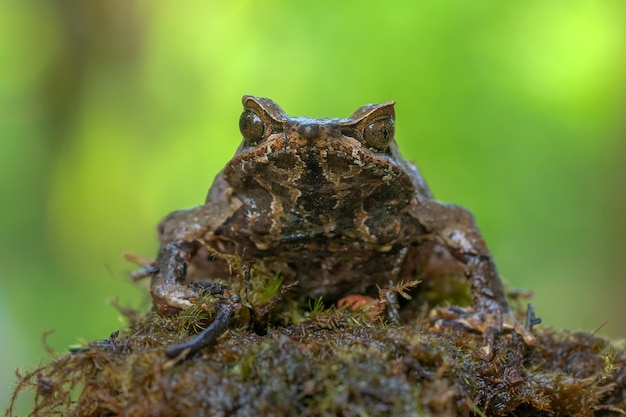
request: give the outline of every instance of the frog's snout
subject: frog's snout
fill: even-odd
[[[319,124],[315,123],[309,123],[307,124],[303,124],[299,126],[298,131],[299,135],[304,138],[308,140],[312,140],[318,138],[320,135],[320,128]]]

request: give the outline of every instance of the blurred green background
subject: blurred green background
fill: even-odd
[[[625,338],[626,206],[626,149],[624,111],[626,84],[626,3],[622,1],[390,1],[386,2],[340,1],[292,2],[284,0],[230,1],[57,0],[53,1],[6,0],[0,3],[0,234],[0,407],[4,408],[14,379],[14,369],[33,367],[45,356],[41,334],[55,329],[46,342],[60,353],[80,341],[104,338],[124,325],[108,301],[149,309],[147,282],[133,285],[126,276],[134,268],[121,257],[126,250],[152,258],[157,248],[154,226],[170,210],[201,204],[211,181],[239,144],[238,120],[243,93],[271,97],[292,115],[345,117],[364,103],[397,100],[397,139],[406,158],[417,162],[438,199],[467,206],[475,215],[509,287],[534,289],[536,310],[547,326],[591,331],[608,321],[599,334],[614,338]]]

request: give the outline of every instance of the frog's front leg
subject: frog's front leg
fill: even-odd
[[[151,285],[151,294],[154,304],[159,311],[166,311],[170,308],[181,309],[186,309],[192,306],[192,302],[198,295],[196,291],[189,287],[186,283],[187,268],[192,258],[198,250],[199,241],[178,241],[162,243],[155,264],[155,272],[152,276]]]
[[[491,355],[491,343],[494,335],[505,329],[511,329],[522,336],[526,343],[530,345],[534,344],[535,339],[530,330],[530,326],[538,322],[534,319],[526,327],[519,323],[513,315],[506,298],[503,286],[498,274],[495,264],[471,213],[462,207],[440,203],[432,201],[420,202],[419,220],[451,254],[455,258],[463,264],[465,274],[468,279],[471,291],[473,311],[465,312],[460,309],[448,309],[448,313],[453,316],[455,321],[484,334],[487,341],[484,353],[487,357]]]
[[[159,237],[161,244],[155,263],[154,273],[152,274],[151,293],[154,303],[161,311],[165,311],[169,308],[184,309],[191,307],[192,302],[200,295],[186,283],[188,266],[202,245],[201,240],[210,241],[213,233],[216,229],[225,224],[235,211],[241,207],[241,202],[234,198],[222,198],[195,208],[173,212],[162,221],[158,228]]]

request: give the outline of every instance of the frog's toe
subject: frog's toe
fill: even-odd
[[[461,326],[483,334],[485,339],[485,344],[482,349],[482,356],[489,359],[493,354],[492,350],[493,340],[496,334],[500,333],[506,330],[512,330],[521,336],[527,345],[533,345],[535,342],[535,337],[531,331],[532,326],[539,323],[541,320],[535,317],[531,305],[529,307],[526,326],[522,325],[509,311],[492,310],[488,311],[476,311],[469,309],[454,307],[443,308],[437,310],[438,315],[443,318],[438,319],[435,324],[435,328],[439,329],[444,326]]]
[[[194,290],[187,286],[176,283],[162,283],[151,288],[151,294],[154,303],[160,311],[182,310],[190,308],[194,300],[198,298],[198,293]]]

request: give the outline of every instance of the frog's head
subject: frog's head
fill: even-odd
[[[250,205],[260,207],[280,204],[283,210],[295,216],[318,217],[339,210],[344,217],[352,219],[362,213],[378,210],[393,211],[405,206],[416,193],[416,187],[420,187],[421,181],[415,168],[401,158],[394,138],[395,126],[394,101],[381,104],[368,104],[355,111],[350,117],[342,119],[320,119],[288,116],[272,99],[243,96],[244,109],[239,122],[243,140],[235,156],[224,169],[224,177],[237,196]]]

